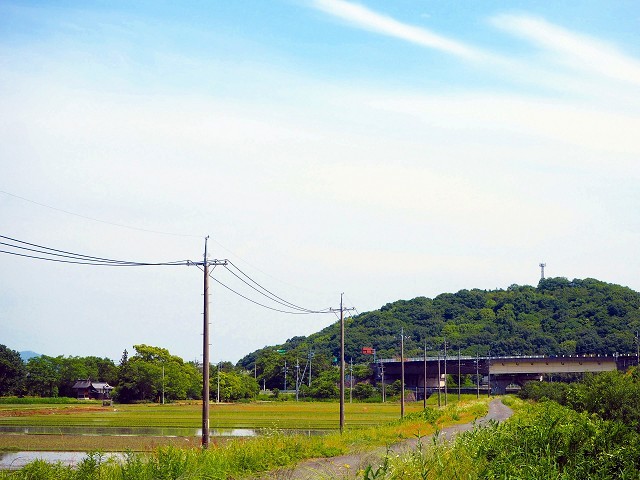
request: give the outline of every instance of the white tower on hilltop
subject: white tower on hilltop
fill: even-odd
[[[545,279],[544,270],[545,266],[546,268],[546,263],[540,263],[539,265],[541,269],[541,280],[543,280]]]

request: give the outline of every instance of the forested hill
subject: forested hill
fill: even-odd
[[[449,347],[457,353],[459,347],[464,355],[496,355],[529,354],[554,355],[631,353],[636,351],[635,336],[640,327],[640,294],[626,287],[591,279],[548,278],[540,281],[537,287],[512,285],[507,290],[462,290],[454,294],[444,293],[432,299],[422,297],[390,303],[377,310],[360,314],[346,320],[345,355],[347,362],[351,357],[355,363],[372,361],[372,357],[361,354],[362,347],[374,347],[379,358],[399,356],[399,338],[402,326],[407,337],[405,344],[405,357],[421,356],[425,341],[429,352],[433,353],[442,348],[445,338]],[[337,322],[319,332],[306,337],[295,337],[278,346],[269,346],[245,356],[237,364],[251,369],[256,361],[259,365],[277,353],[278,349],[286,351],[286,357],[304,362],[311,350],[319,363],[330,361],[339,354],[339,326]]]

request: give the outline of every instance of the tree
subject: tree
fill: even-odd
[[[376,393],[376,389],[369,383],[365,382],[357,383],[354,388],[353,393],[354,398],[362,400],[373,397]]]
[[[25,366],[18,352],[10,349],[4,345],[0,345],[0,396],[14,395],[20,392],[20,389],[24,380],[26,372]]]
[[[164,393],[164,398],[168,401],[191,398],[199,398],[202,387],[201,376],[196,366],[192,363],[185,363],[182,358],[170,354],[167,349],[140,344],[134,346],[136,353],[129,358],[125,349],[120,365],[117,381],[118,385],[114,393],[115,398],[122,403],[129,403],[135,401],[160,401]]]
[[[59,393],[59,386],[61,377],[59,361],[53,357],[42,355],[43,356],[30,358],[26,365],[27,375],[27,394],[44,397],[57,397]]]
[[[339,379],[339,370],[335,368],[334,369],[323,372],[312,380],[310,391],[311,396],[322,399],[336,398],[339,396],[340,392],[338,385]]]

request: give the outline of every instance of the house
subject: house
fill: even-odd
[[[110,398],[110,392],[114,389],[107,382],[94,382],[89,379],[78,379],[72,388],[76,393],[76,397],[79,399],[92,399],[105,400]]]

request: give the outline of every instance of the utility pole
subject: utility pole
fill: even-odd
[[[447,388],[447,345],[446,338],[445,336],[444,343],[444,376],[445,380],[444,381],[444,405],[447,406],[447,397],[448,393]]]
[[[345,421],[344,411],[345,389],[345,369],[344,346],[344,312],[346,311],[355,310],[352,308],[345,309],[343,305],[343,293],[341,293],[340,306],[340,360],[340,417],[339,421],[340,425],[340,433],[343,433]],[[331,309],[331,311],[335,311],[335,309]]]
[[[299,368],[300,368],[298,359],[296,359],[296,402],[298,401],[299,397]]]
[[[349,397],[350,399],[350,403],[352,403],[353,382],[353,360],[351,357],[350,362],[350,393]]]
[[[227,260],[208,260],[207,241],[208,243],[208,235],[205,239],[204,257],[202,265],[204,274],[203,287],[204,294],[203,307],[203,384],[202,425],[202,448],[206,450],[209,446],[209,407],[210,409],[209,378],[210,363],[209,356],[209,285],[208,281],[209,277],[209,265],[217,266],[218,265],[227,265]]]
[[[460,347],[459,345],[458,352],[458,398],[458,402],[460,402],[461,396],[461,352]]]
[[[479,399],[480,380],[479,375],[479,354],[480,353],[476,352],[476,373],[477,393],[477,399]]]
[[[287,386],[287,362],[285,358],[284,367],[284,387],[283,392],[286,392]]]
[[[220,404],[220,362],[218,362],[217,367],[217,392],[216,403]]]
[[[209,323],[208,280],[209,276],[208,269],[209,265],[207,257],[207,242],[209,237],[205,237],[205,244],[203,268],[204,274],[204,287],[203,334],[203,400],[202,423],[202,448],[207,449],[209,445]]]
[[[162,370],[162,403],[164,406],[165,402],[165,370],[164,365],[163,363]]]
[[[423,391],[423,409],[426,409],[426,404],[427,394],[426,396],[427,388],[427,347],[426,340],[425,338],[424,347],[424,370]]]
[[[386,401],[386,392],[384,376],[384,365],[381,361],[380,363],[380,367],[382,386],[382,402],[385,403]]]
[[[405,363],[404,356],[404,330],[402,326],[401,331],[401,418],[404,418],[405,408],[405,376],[404,361]]]
[[[492,396],[491,395],[491,383],[490,379],[491,359],[491,354],[489,350],[488,355],[488,360],[487,358],[488,366],[488,374],[487,379],[488,393],[488,397]]]
[[[438,356],[437,360],[438,366],[438,378],[437,382],[438,400],[438,407],[441,407],[441,379],[442,381],[441,374],[440,354],[440,350],[438,350]]]

